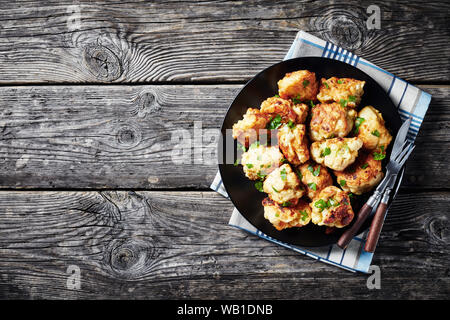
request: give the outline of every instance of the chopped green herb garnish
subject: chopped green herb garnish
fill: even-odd
[[[368,163],[365,163],[360,166],[362,169],[366,169],[368,167]]]
[[[380,137],[380,132],[377,130],[375,130],[371,132],[371,134],[377,137]]]
[[[302,180],[302,174],[298,168],[296,171],[296,173],[297,175],[300,180]]]
[[[312,101],[314,100],[310,100],[309,105],[310,103],[311,108],[314,108],[315,106],[314,102]]]
[[[348,97],[348,101],[351,102],[355,102],[356,101],[356,97],[351,95],[349,96]]]
[[[338,84],[342,84],[343,82],[340,78],[337,82]]]
[[[240,160],[238,157],[234,163],[234,166],[238,166],[240,162]]]
[[[346,181],[342,179],[342,180],[339,181],[339,183],[341,186],[345,186],[346,185]]]
[[[383,153],[373,152],[375,153],[373,155],[375,160],[382,160],[387,156]]]
[[[308,183],[308,187],[313,190],[316,191],[317,190],[317,186],[316,183]]]
[[[279,193],[281,191],[277,190],[273,185],[272,188],[275,192]]]
[[[279,217],[279,213],[277,212],[275,215],[275,217]]]
[[[336,206],[334,207],[339,206],[339,202],[333,199],[329,199],[327,203],[328,208],[329,207],[334,206]]]
[[[354,134],[358,134],[359,130],[359,128],[361,125],[365,120],[365,119],[361,117],[357,117],[355,121],[355,125]]]
[[[322,199],[320,199],[314,203],[314,206],[317,208],[321,209],[321,211],[329,206],[328,205],[323,199]]]
[[[279,114],[274,117],[276,118],[271,119],[271,120],[268,124],[266,128],[272,130],[278,129],[281,126],[282,122],[282,118]]]
[[[261,173],[261,172],[260,170],[257,174],[257,175],[260,179],[264,180],[264,179],[267,175],[268,174]]]
[[[331,149],[328,147],[326,147],[321,153],[320,157],[324,157],[330,154],[331,154]]]
[[[299,93],[296,97],[292,98],[293,103],[296,104],[300,104],[301,102],[301,97]]]
[[[248,151],[247,150],[244,145],[242,145],[238,143],[237,145],[239,149],[240,149],[244,152]]]
[[[344,99],[342,99],[338,102],[342,105],[340,106],[344,108],[347,106],[348,101]]]
[[[295,127],[296,125],[293,121],[289,120],[288,124],[287,124],[290,129],[296,128]]]
[[[303,83],[303,87],[306,88],[310,83],[310,81],[308,80],[304,80]]]
[[[260,142],[258,141],[253,142],[249,147],[249,150],[255,148],[259,147],[260,146]]]
[[[285,207],[291,206],[292,205],[290,201],[285,201],[287,202],[283,202],[282,206]]]
[[[329,88],[329,86],[327,82],[323,82],[323,83],[328,90]]]
[[[305,210],[304,210],[299,213],[302,215],[301,218],[302,221],[306,221],[306,220],[309,216],[307,211]]]
[[[263,183],[262,181],[258,181],[255,183],[255,187],[258,191],[263,192]]]
[[[280,175],[282,180],[285,181],[287,180],[287,174],[285,169],[284,167],[281,171],[280,169]]]
[[[321,166],[319,165],[316,170],[313,171],[313,176],[316,176],[317,177],[320,173]]]
[[[246,164],[247,168],[251,169],[252,167],[253,169],[253,164]]]
[[[281,97],[277,94],[273,97],[279,98]]]

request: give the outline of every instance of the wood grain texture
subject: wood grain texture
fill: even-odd
[[[246,299],[265,297],[284,299],[369,298],[397,299],[402,298],[448,298],[450,286],[448,208],[450,204],[448,194],[439,192],[429,193],[401,194],[388,215],[373,264],[381,267],[381,290],[368,290],[366,286],[367,275],[351,273],[300,255],[227,225],[232,209],[230,202],[213,192],[50,192],[2,191],[0,195],[0,298],[63,298],[67,299],[96,298],[170,299],[179,298],[231,298]],[[79,290],[67,288],[68,268],[71,264],[80,268],[81,286]],[[335,286],[337,277],[342,285]]]
[[[282,59],[299,30],[303,30],[348,49],[408,81],[450,81],[450,48],[446,44],[450,38],[448,15],[450,8],[448,1],[385,1],[380,5],[382,22],[380,29],[368,30],[366,24],[369,15],[366,10],[374,1],[232,1],[153,1],[149,2],[135,1],[118,2],[102,1],[2,1],[0,16],[0,83],[14,84],[35,83],[186,82],[210,82],[245,81],[264,68]]]
[[[216,158],[217,134],[229,104],[242,85],[167,85],[161,86],[60,86],[0,87],[0,163],[3,169],[0,173],[0,188],[61,188],[84,189],[88,188],[107,189],[119,188],[146,189],[173,189],[177,188],[208,189],[217,171]],[[422,87],[433,95],[433,99],[417,140],[417,147],[408,163],[404,185],[413,188],[448,188],[447,152],[450,146],[450,86]],[[186,134],[186,160],[184,164],[174,164],[173,160],[180,161],[178,148],[182,134]],[[202,145],[194,137],[194,130],[199,130],[200,125],[204,131]]]

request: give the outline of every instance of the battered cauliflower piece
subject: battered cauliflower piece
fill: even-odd
[[[249,150],[242,154],[241,162],[243,166],[244,174],[251,180],[257,180],[263,178],[277,168],[282,164],[284,158],[282,154],[277,146],[273,146],[269,147],[262,145],[260,145],[256,142],[249,147]]]
[[[369,191],[380,182],[384,175],[380,161],[374,159],[372,153],[361,153],[355,163],[348,167],[343,171],[334,171],[338,182],[343,190],[349,192],[359,195]]]
[[[267,177],[263,184],[263,191],[267,193],[271,200],[275,201],[275,202],[284,206],[295,206],[304,193],[303,187],[301,187],[300,182],[296,174],[292,170],[289,164],[283,164],[282,166],[272,171]]]
[[[282,79],[278,81],[279,95],[285,99],[294,98],[300,101],[316,100],[316,98],[318,91],[318,82],[317,84],[315,73],[307,70],[300,70],[295,72],[287,73]]]
[[[313,162],[308,162],[298,167],[300,174],[301,181],[305,186],[307,190],[307,195],[310,200],[314,199],[320,192],[320,191],[329,186],[333,185],[333,180],[326,167],[318,164],[313,164]]]
[[[256,141],[259,135],[258,133],[260,129],[265,129],[268,122],[270,118],[267,114],[261,113],[259,109],[249,108],[243,118],[233,125],[232,130],[232,134],[233,138],[238,140],[241,144],[248,148],[250,141]]]
[[[307,105],[303,103],[296,103],[298,104],[293,104],[293,109],[297,116],[296,119],[296,123],[298,123],[300,124],[305,122],[307,117],[309,108],[308,105]]]
[[[331,103],[329,104],[318,104],[312,109],[312,113],[310,125],[310,135],[312,140],[317,141],[337,137],[346,137],[352,130],[357,113],[354,109],[343,107],[338,103]]]
[[[320,226],[324,226],[340,228],[347,226],[353,219],[354,213],[348,196],[346,192],[334,186],[329,186],[321,191],[319,194],[310,204],[312,211],[312,222]]]
[[[302,227],[306,225],[310,222],[311,218],[311,209],[308,203],[300,199],[296,206],[288,207],[284,207],[273,201],[269,197],[262,200],[262,204],[264,207],[264,215],[265,219],[269,220],[272,225],[279,231],[287,228],[296,227]]]
[[[292,101],[280,98],[281,97],[270,97],[262,102],[260,109],[261,112],[267,115],[271,118],[277,115],[280,115],[282,119],[282,123],[288,123],[289,121],[296,122],[297,118],[297,115],[293,108],[293,104]]]
[[[310,158],[308,142],[306,135],[306,129],[305,125],[301,124],[284,125],[279,129],[277,134],[279,147],[287,160],[294,165],[298,165],[307,161]]]
[[[381,113],[378,110],[371,106],[366,106],[359,112],[358,116],[360,124],[358,131],[358,138],[363,141],[363,147],[367,150],[379,150],[383,146],[385,147],[381,149],[386,150],[392,139],[392,137],[386,128],[384,120]]]
[[[340,78],[332,77],[328,79],[321,78],[321,81],[319,94],[317,95],[317,99],[322,103],[334,101],[346,106],[353,108],[357,106],[360,102],[362,96],[364,92],[363,88],[366,82],[350,78]]]
[[[358,155],[358,151],[363,145],[362,141],[356,137],[351,138],[336,138],[330,139],[320,142],[314,142],[311,146],[311,156],[313,160],[320,164],[323,164],[329,168],[337,171],[341,171],[354,162]]]

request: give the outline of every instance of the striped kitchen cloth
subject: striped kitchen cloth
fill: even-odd
[[[368,74],[384,88],[397,108],[403,121],[411,116],[412,120],[407,139],[414,142],[431,100],[431,95],[413,86],[392,74],[342,48],[318,38],[303,31],[299,31],[284,60],[304,56],[315,56],[335,59],[352,65]],[[365,251],[364,246],[368,231],[356,235],[345,250],[340,249],[337,245],[315,248],[300,247],[287,244],[272,238],[264,234],[251,225],[235,207],[228,224],[241,229],[310,257],[354,272],[359,271],[367,274],[374,254]],[[228,196],[218,172],[210,188],[227,197]]]

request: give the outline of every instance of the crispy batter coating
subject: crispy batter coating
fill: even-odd
[[[262,204],[264,207],[264,215],[265,219],[269,220],[276,229],[280,231],[287,228],[296,227],[302,227],[306,225],[310,222],[311,218],[311,209],[309,205],[310,204],[303,200],[298,201],[297,205],[289,207],[284,207],[275,202],[268,197],[262,200]]]
[[[306,136],[306,129],[305,125],[301,124],[297,124],[292,126],[284,125],[279,129],[277,134],[279,147],[287,160],[294,165],[298,165],[307,161],[310,157],[308,144],[308,140]]]
[[[309,204],[312,209],[312,222],[320,226],[324,225],[324,226],[340,228],[347,226],[353,219],[354,213],[348,196],[346,192],[334,186],[329,186],[321,191],[317,197]]]
[[[308,198],[312,200],[319,194],[321,190],[333,184],[333,180],[326,167],[319,164],[314,163],[311,161],[298,167],[301,175],[301,181],[305,186],[307,190],[307,194]]]
[[[297,116],[296,120],[297,121],[295,122],[300,124],[305,122],[307,118],[308,114],[309,106],[303,103],[296,103],[298,104],[293,104],[293,109]]]
[[[380,182],[384,175],[382,170],[381,161],[374,159],[372,153],[362,152],[358,157],[354,164],[348,167],[343,171],[333,171],[337,178],[337,181],[341,186],[344,191],[351,192],[358,195],[369,191]]]
[[[319,142],[312,143],[311,148],[311,156],[313,160],[320,164],[323,164],[329,168],[334,170],[341,171],[354,162],[358,155],[358,151],[363,145],[362,141],[356,137],[351,138],[334,138]]]
[[[304,101],[315,100],[318,92],[318,82],[317,84],[315,73],[307,70],[300,70],[295,72],[287,73],[282,79],[278,81],[279,94],[283,99],[295,98],[300,101]]]
[[[363,88],[366,82],[350,78],[340,78],[332,77],[328,79],[322,78],[320,84],[320,90],[317,96],[318,100],[323,103],[332,101],[337,102],[352,108],[356,107],[360,102],[362,96],[364,92]]]
[[[366,106],[359,112],[358,117],[364,119],[360,125],[358,132],[358,136],[363,142],[363,147],[367,150],[373,150],[378,149],[382,146],[384,146],[384,150],[386,150],[392,139],[392,137],[386,128],[384,120],[381,113],[378,110],[371,106]]]
[[[269,116],[269,118],[272,118],[277,115],[277,114],[281,116],[283,124],[291,121],[295,123],[297,119],[297,115],[293,108],[293,104],[292,101],[280,98],[281,97],[270,97],[262,102],[260,110],[263,113]]]
[[[244,146],[248,147],[251,141],[257,141],[259,134],[259,130],[264,129],[264,131],[268,122],[269,122],[270,116],[266,114],[261,113],[259,109],[249,108],[243,118],[233,125],[232,132],[233,138],[238,140]]]
[[[337,137],[344,137],[348,135],[352,129],[356,118],[357,112],[353,109],[347,107],[343,107],[338,103],[331,103],[329,104],[319,104],[312,108],[310,127],[310,135],[313,141],[317,141]]]
[[[269,195],[270,199],[276,202],[281,205],[290,206],[296,205],[298,201],[304,194],[304,190],[296,174],[292,170],[289,164],[283,164],[282,166],[272,171],[267,177],[263,184],[263,190]]]
[[[241,161],[245,175],[251,180],[257,180],[262,178],[270,173],[281,165],[284,157],[277,146],[271,146],[269,147],[255,143],[250,146],[248,150],[244,153],[242,155]]]

